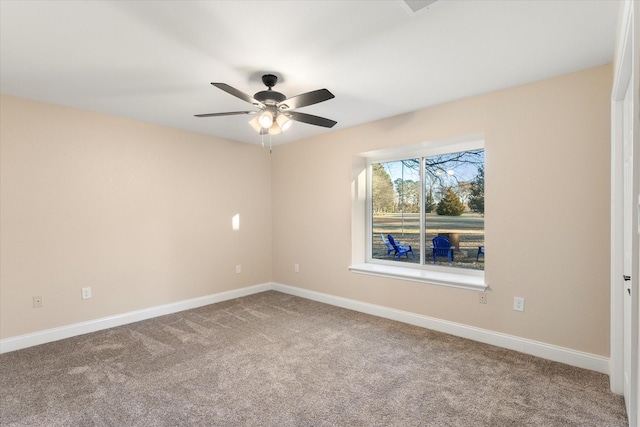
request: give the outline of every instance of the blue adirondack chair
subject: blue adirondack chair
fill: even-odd
[[[392,235],[388,234],[387,238],[389,242],[395,251],[395,255],[397,255],[399,261],[402,255],[405,255],[408,259],[408,253],[411,253],[413,258],[415,256],[410,245],[408,246],[395,242],[395,240]]]
[[[478,246],[478,249],[477,256],[476,260],[479,261],[479,256],[482,255],[484,256],[485,255],[485,251],[484,246]]]
[[[448,238],[444,236],[438,236],[432,239],[432,244],[431,248],[433,252],[434,263],[436,263],[436,256],[446,256],[450,264],[454,259],[454,254],[455,246],[451,246]]]
[[[395,250],[391,244],[389,242],[384,236],[382,233],[380,234],[383,242],[386,246],[388,251],[387,252],[387,257],[392,251],[396,251]]]

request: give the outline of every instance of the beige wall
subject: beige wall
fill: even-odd
[[[463,100],[336,132],[275,149],[272,160],[273,210],[273,277],[276,282],[434,317],[603,356],[609,356],[609,159],[611,66],[603,66],[581,72]],[[347,270],[352,258],[351,183],[357,154],[372,150],[470,134],[485,133],[486,161],[486,280],[490,287],[487,305],[479,304],[477,292],[356,274]],[[524,313],[512,309],[514,295],[527,299]],[[300,273],[293,273],[293,263],[300,263]]]
[[[0,208],[0,337],[5,338],[271,281],[271,193],[269,153],[259,147],[94,113],[40,103],[2,95],[0,107],[1,202]],[[93,299],[82,301],[80,288],[92,287]],[[231,218],[240,213],[241,229],[232,232]],[[43,308],[32,309],[32,296],[43,296]],[[235,274],[235,264],[242,264],[242,274]]]
[[[609,99],[612,68],[605,66],[435,107],[275,148],[271,156],[259,147],[94,113],[2,96],[0,108],[0,339],[266,282],[276,282],[439,318],[604,356],[609,355]],[[488,305],[479,305],[477,292],[356,274],[347,270],[352,258],[351,184],[357,153],[480,132],[486,136],[486,279],[490,287]],[[513,296],[526,297],[525,313],[512,311]],[[241,231],[231,231],[231,216],[241,213]],[[79,288],[92,286],[93,298],[82,302]],[[33,295],[42,295],[44,307],[32,309]],[[300,263],[300,273],[293,273],[293,263]],[[235,274],[235,264],[242,264],[242,274]]]

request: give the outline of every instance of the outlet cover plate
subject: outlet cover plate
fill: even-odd
[[[33,308],[37,308],[42,307],[42,297],[40,296],[34,296],[33,299]]]
[[[485,292],[480,292],[479,297],[479,303],[483,304],[487,304],[487,293]]]
[[[513,309],[516,311],[524,312],[525,300],[524,298],[520,297],[514,297]]]

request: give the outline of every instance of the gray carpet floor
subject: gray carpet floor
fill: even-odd
[[[627,426],[623,400],[609,391],[608,376],[456,337],[272,291],[0,355],[1,426],[471,426]]]

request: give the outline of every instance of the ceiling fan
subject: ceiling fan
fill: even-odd
[[[272,89],[277,83],[277,76],[270,74],[262,75],[262,81],[268,89],[256,93],[253,97],[235,88],[224,83],[210,83],[214,86],[238,98],[251,104],[259,110],[249,111],[240,111],[200,114],[195,115],[195,117],[210,117],[249,114],[260,114],[248,123],[261,134],[276,134],[287,130],[294,121],[330,128],[338,122],[329,119],[296,111],[295,109],[319,103],[335,97],[328,89],[320,89],[288,98],[283,94]]]

